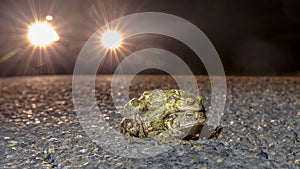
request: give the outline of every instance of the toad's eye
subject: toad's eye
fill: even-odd
[[[188,99],[187,100],[187,104],[189,105],[193,105],[195,102],[195,100],[190,98]]]
[[[166,121],[168,119],[175,119],[177,116],[177,114],[170,114],[165,117]]]
[[[168,97],[170,98],[168,99],[173,99],[178,100],[180,98],[176,95],[172,95]]]
[[[186,117],[191,118],[195,115],[191,113],[187,113],[186,116]]]

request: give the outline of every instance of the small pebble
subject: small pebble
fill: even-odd
[[[267,159],[268,159],[268,154],[266,152],[262,151],[261,152],[257,154],[257,156]]]

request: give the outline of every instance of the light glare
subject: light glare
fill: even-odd
[[[47,15],[46,18],[46,20],[51,21],[53,20],[53,17],[51,15]]]
[[[48,45],[55,41],[57,41],[59,40],[59,36],[57,33],[48,23],[44,22],[36,22],[36,23],[30,26],[28,32],[28,38],[33,45],[39,46],[43,47]]]
[[[122,36],[119,32],[111,30],[109,30],[103,33],[101,41],[103,46],[106,48],[111,49],[115,49],[119,47],[121,45],[122,41]]]

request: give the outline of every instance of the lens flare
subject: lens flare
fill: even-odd
[[[116,49],[121,46],[122,40],[122,35],[118,32],[113,30],[109,30],[103,33],[101,41],[103,46],[106,48],[111,49]]]
[[[37,22],[35,23],[29,27],[28,34],[28,38],[31,43],[36,46],[40,46],[43,47],[48,45],[55,41],[57,41],[59,40],[59,36],[56,31],[52,28],[52,26],[45,22]]]
[[[47,15],[46,18],[47,21],[52,21],[53,19],[53,17],[51,15]]]

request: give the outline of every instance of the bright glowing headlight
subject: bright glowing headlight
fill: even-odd
[[[56,31],[52,28],[52,26],[45,22],[37,22],[35,23],[29,27],[28,34],[28,38],[30,42],[34,45],[43,47],[48,45],[55,41],[57,41],[59,40],[59,36]]]
[[[122,36],[119,32],[111,30],[109,30],[103,33],[101,41],[103,46],[106,48],[111,49],[115,49],[119,47],[120,47],[120,46],[122,42]]]

